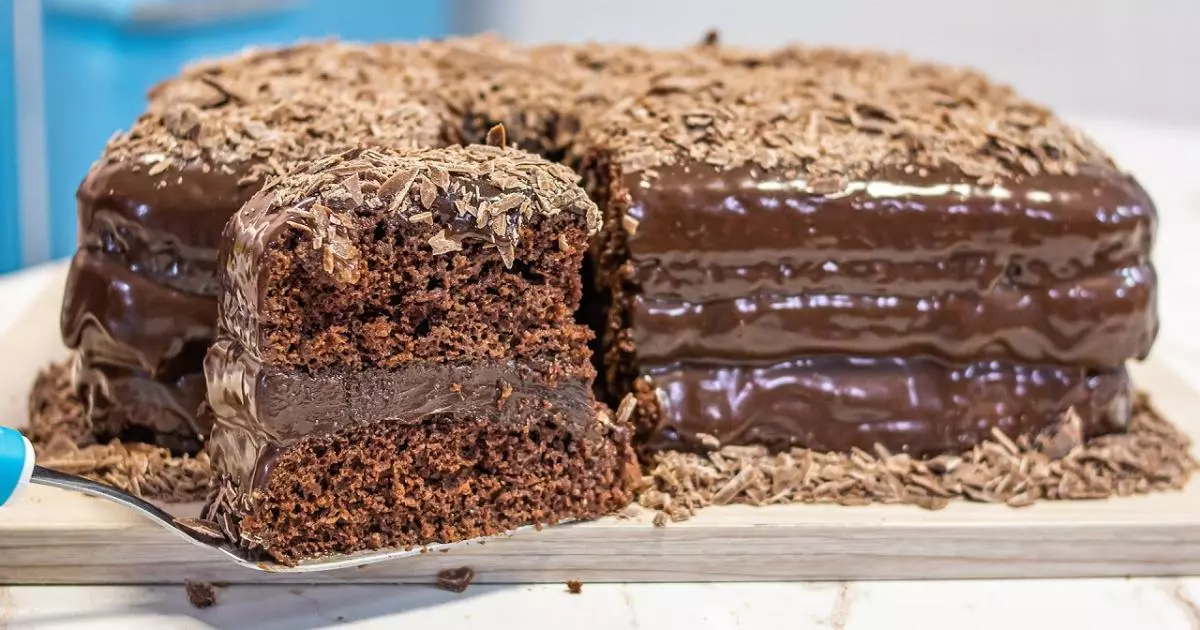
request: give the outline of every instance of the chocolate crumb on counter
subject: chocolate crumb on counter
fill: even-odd
[[[205,609],[216,605],[218,601],[216,590],[213,584],[207,582],[189,581],[185,581],[185,587],[188,599],[192,606],[198,609]]]
[[[1033,442],[1023,435],[1014,440],[1000,433],[964,454],[919,459],[878,448],[874,454],[856,448],[849,453],[821,453],[799,448],[773,454],[763,447],[728,446],[704,455],[672,451],[655,454],[637,502],[644,507],[659,510],[654,520],[656,526],[687,518],[705,506],[726,504],[833,503],[852,506],[873,503],[910,504],[933,510],[945,508],[953,498],[1023,507],[1040,500],[1098,499],[1181,489],[1199,466],[1189,453],[1191,442],[1187,435],[1161,417],[1144,394],[1136,395],[1132,420],[1127,432],[1083,440],[1079,433],[1077,415],[1068,409],[1056,430]]]
[[[568,580],[566,584],[568,592],[572,594],[581,594],[582,590],[583,583],[578,580]]]
[[[163,447],[139,442],[114,439],[97,444],[84,405],[71,384],[70,361],[49,365],[40,372],[30,393],[29,408],[30,423],[25,432],[33,443],[39,464],[47,468],[78,475],[100,482],[142,498],[172,503],[204,500],[208,493],[211,468],[208,455],[202,452],[196,455],[177,455]]]
[[[461,567],[456,569],[447,569],[440,571],[437,575],[437,579],[436,584],[438,588],[457,593],[461,593],[466,590],[475,578],[475,571],[470,567]]]

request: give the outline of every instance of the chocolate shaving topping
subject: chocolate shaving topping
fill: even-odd
[[[510,268],[516,260],[516,246],[524,227],[536,216],[554,216],[564,211],[584,217],[589,234],[600,229],[600,210],[578,186],[578,176],[569,169],[524,152],[481,145],[413,150],[387,149],[354,149],[297,167],[248,206],[246,212],[259,213],[264,221],[281,212],[289,213],[285,222],[299,229],[301,238],[310,238],[313,249],[322,250],[323,269],[342,283],[357,283],[361,270],[361,254],[354,244],[356,231],[376,229],[373,220],[359,216],[359,208],[384,208],[414,223],[438,225],[441,229],[425,237],[436,255],[464,251],[463,240],[472,239],[493,243],[503,263]],[[464,222],[477,230],[464,233],[459,226]]]
[[[821,189],[834,189],[849,179],[867,178],[887,168],[952,169],[983,182],[1038,173],[1065,174],[1087,164],[1111,167],[1111,162],[1095,145],[1042,108],[1017,96],[1011,88],[993,83],[976,72],[916,62],[900,55],[795,47],[764,56],[753,68],[735,67],[659,76],[646,92],[615,106],[586,129],[583,144],[609,152],[627,172],[645,171],[668,165],[700,163],[722,170],[748,165],[821,182]]]
[[[485,142],[488,146],[499,147],[507,147],[507,137],[505,128],[501,123],[492,127],[487,133]]]

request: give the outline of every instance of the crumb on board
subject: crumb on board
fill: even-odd
[[[574,594],[581,594],[582,590],[583,583],[578,580],[569,580],[566,582],[566,586],[569,593]]]
[[[205,609],[214,606],[217,602],[217,596],[215,587],[212,583],[187,580],[185,583],[185,587],[188,599],[192,606],[198,609]]]
[[[465,591],[474,579],[475,575],[475,571],[469,567],[461,567],[454,569],[447,569],[440,571],[437,575],[437,583],[438,588],[452,592],[461,593]]]

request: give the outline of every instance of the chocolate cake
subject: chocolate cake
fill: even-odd
[[[647,450],[703,448],[704,435],[724,444],[761,444],[780,451],[797,445],[818,451],[884,448],[919,455],[967,450],[998,429],[1009,436],[1037,435],[1074,408],[1088,436],[1124,429],[1132,402],[1124,361],[1146,356],[1156,332],[1154,269],[1149,260],[1155,209],[1143,190],[1091,143],[1048,113],[976,74],[911,62],[901,57],[794,48],[753,70],[716,73],[699,81],[664,83],[609,113],[586,137],[589,190],[606,214],[595,267],[608,310],[603,354],[609,394],[637,393],[638,442]]]
[[[709,502],[886,501],[937,507],[951,495],[1023,505],[1035,499],[1110,496],[1181,486],[1194,469],[1185,440],[1132,393],[1124,362],[1146,356],[1156,334],[1153,205],[1141,187],[1087,139],[1046,110],[973,72],[914,62],[902,56],[800,47],[763,51],[730,48],[711,35],[701,45],[668,51],[608,44],[518,46],[488,36],[384,45],[305,44],[196,64],[152,91],[146,115],[112,143],[80,189],[81,238],[63,308],[63,336],[78,353],[75,378],[88,411],[77,430],[194,451],[209,431],[200,366],[205,355],[217,428],[210,446],[220,484],[209,511],[233,538],[285,560],[334,551],[462,538],[522,524],[598,514],[625,499],[626,418],[649,473],[638,500],[671,518]],[[1103,469],[1081,481],[1073,468],[1028,464],[1077,456]],[[476,147],[496,124],[504,124],[512,150]],[[488,184],[478,169],[515,163],[523,174]],[[218,294],[224,296],[221,340],[213,348]],[[573,168],[591,201],[578,196]]]
[[[206,395],[201,363],[213,336],[216,319],[216,256],[224,223],[260,187],[266,175],[283,173],[291,161],[361,144],[388,146],[424,146],[440,143],[438,118],[401,92],[375,92],[360,85],[356,92],[342,81],[323,80],[325,65],[311,65],[314,59],[352,63],[364,73],[366,49],[329,45],[253,54],[246,59],[198,67],[158,88],[150,109],[125,133],[115,136],[78,191],[80,246],[71,264],[62,313],[62,333],[67,346],[77,350],[75,376],[98,440],[118,437],[159,444],[180,452],[195,452],[209,429],[197,410]]]
[[[204,363],[215,424],[210,443],[219,488],[207,514],[239,542],[284,561],[324,554],[452,541],[500,533],[520,526],[599,516],[628,504],[638,473],[630,446],[631,432],[611,420],[590,394],[594,374],[586,344],[593,333],[573,320],[583,290],[579,267],[600,216],[569,170],[513,148],[471,146],[413,151],[356,150],[303,164],[286,176],[272,180],[228,223],[222,247],[219,334]]]

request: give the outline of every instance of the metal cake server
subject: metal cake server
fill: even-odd
[[[14,500],[23,488],[31,483],[75,491],[116,503],[139,513],[193,544],[217,551],[236,564],[259,571],[283,573],[303,573],[352,568],[444,549],[456,548],[510,535],[533,527],[524,527],[497,536],[483,537],[451,543],[436,543],[410,549],[369,551],[303,560],[294,565],[286,565],[253,557],[246,550],[229,543],[224,537],[208,534],[187,523],[196,519],[179,518],[144,500],[106,485],[78,476],[36,466],[33,447],[26,437],[14,429],[0,426],[0,508]]]

